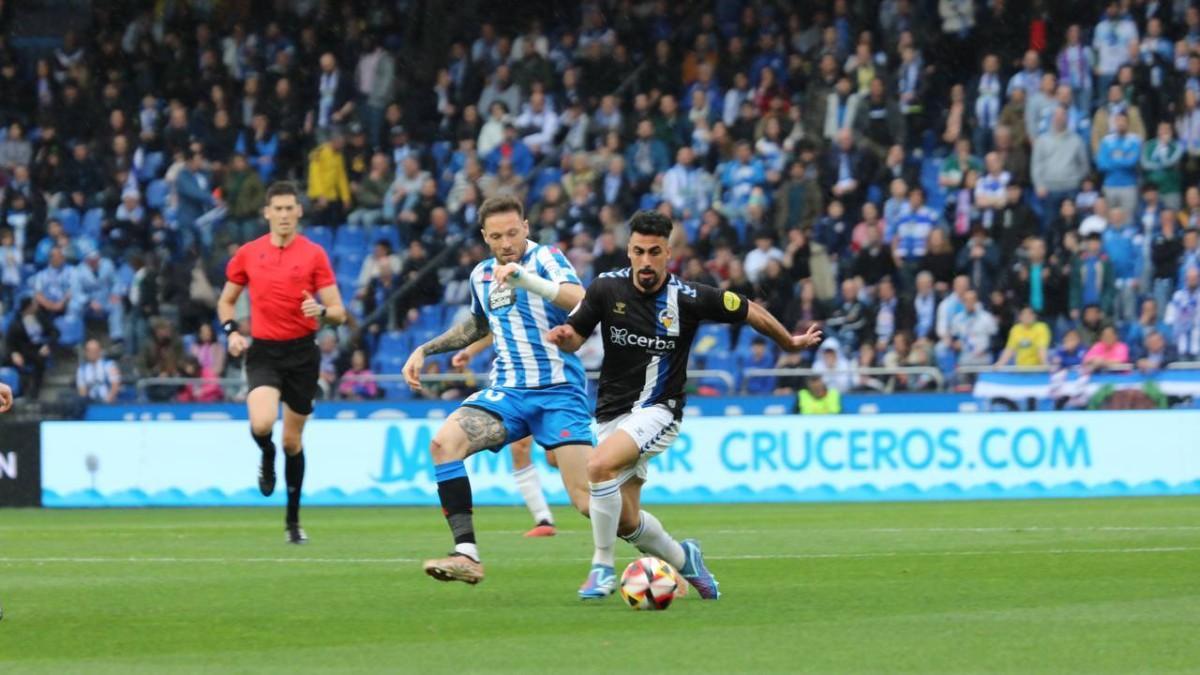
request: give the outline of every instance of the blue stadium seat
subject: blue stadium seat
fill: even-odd
[[[96,241],[100,241],[101,237],[101,228],[104,216],[104,212],[102,208],[92,208],[87,211],[82,220],[81,229],[81,233],[91,238]]]
[[[433,143],[430,149],[438,174],[442,171],[452,156],[452,149],[450,141],[438,141]]]
[[[337,229],[334,238],[334,247],[337,252],[356,250],[365,252],[367,245],[366,231],[363,227],[357,226],[343,225]]]
[[[14,396],[20,396],[20,380],[18,371],[10,367],[0,367],[0,383],[7,384],[12,390]]]
[[[151,208],[161,210],[166,204],[170,189],[166,181],[162,179],[157,179],[150,182],[146,189],[145,200],[146,204]]]
[[[420,308],[417,321],[412,325],[412,329],[420,331],[439,331],[443,330],[444,322],[444,315],[443,306],[439,304],[435,304]]]
[[[335,255],[335,273],[339,280],[352,281],[356,280],[361,270],[366,254],[363,250],[356,250],[346,249],[344,250],[338,250]]]
[[[54,320],[54,324],[60,333],[58,343],[63,346],[71,347],[76,346],[83,341],[84,333],[84,327],[82,321],[75,317],[64,315]]]
[[[560,182],[562,178],[562,171],[556,167],[548,167],[539,171],[533,181],[529,193],[529,199],[532,203],[540,200],[543,190],[552,183]]]
[[[725,324],[702,324],[696,334],[693,349],[694,354],[701,357],[707,357],[718,354],[728,354],[731,349],[729,327]]]
[[[150,152],[145,155],[142,165],[137,169],[136,174],[138,181],[144,184],[153,180],[157,177],[165,162],[165,156],[163,152]]]
[[[304,234],[307,238],[321,246],[328,252],[333,252],[333,234],[329,227],[325,226],[309,226],[304,229]]]
[[[53,217],[60,221],[66,234],[71,237],[77,236],[81,231],[82,222],[79,214],[77,210],[70,208],[56,210]]]
[[[406,357],[411,350],[413,342],[409,333],[398,331],[388,331],[381,336],[376,352],[376,358],[381,358],[387,355],[401,355]]]
[[[389,242],[394,252],[401,250],[401,243],[400,234],[398,228],[393,225],[385,225],[372,226],[368,232],[368,242],[371,249],[379,240],[385,240]]]

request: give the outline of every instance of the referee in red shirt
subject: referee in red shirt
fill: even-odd
[[[235,358],[246,352],[246,370],[249,388],[247,403],[252,435],[262,453],[258,479],[261,493],[269,497],[276,487],[275,450],[272,435],[281,400],[283,404],[283,447],[286,455],[285,478],[287,485],[286,541],[297,545],[308,541],[299,523],[299,507],[305,468],[302,435],[318,386],[320,355],[313,336],[321,323],[341,325],[347,316],[326,251],[296,232],[303,213],[295,184],[285,181],[272,184],[267,191],[263,214],[269,226],[269,233],[242,246],[226,266],[227,280],[216,308],[226,334],[229,353]],[[235,304],[245,287],[249,289],[252,343],[248,346],[235,321]]]

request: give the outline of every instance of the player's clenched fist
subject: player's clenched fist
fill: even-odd
[[[227,346],[229,354],[235,358],[240,357],[247,347],[247,339],[238,332],[232,332],[227,339]]]
[[[302,313],[307,317],[312,318],[317,318],[321,316],[323,308],[316,300],[310,292],[306,290],[303,293],[303,300],[301,306]]]

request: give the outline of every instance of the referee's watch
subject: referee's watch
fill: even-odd
[[[326,318],[327,314],[327,307],[323,306],[322,305],[319,319],[323,320]]]
[[[223,323],[222,326],[224,332],[226,336],[230,335],[235,332],[237,332],[238,326],[236,321],[231,319]]]

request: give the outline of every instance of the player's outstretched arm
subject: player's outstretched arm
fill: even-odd
[[[759,333],[771,339],[782,349],[787,352],[795,352],[817,346],[822,341],[822,333],[816,325],[812,325],[804,335],[793,335],[768,311],[757,303],[750,302],[746,320]]]
[[[557,346],[560,350],[571,353],[578,351],[586,340],[569,324],[563,324],[552,329],[547,333],[546,338],[549,342]]]
[[[461,349],[491,334],[486,317],[471,315],[469,318],[452,327],[441,335],[415,349],[404,366],[403,373],[408,384],[414,390],[421,390],[420,378],[425,356]]]
[[[237,359],[247,346],[245,338],[238,332],[235,318],[236,314],[235,306],[243,290],[243,286],[233,282],[227,281],[217,302],[217,315],[227,336],[227,347],[230,355]]]

